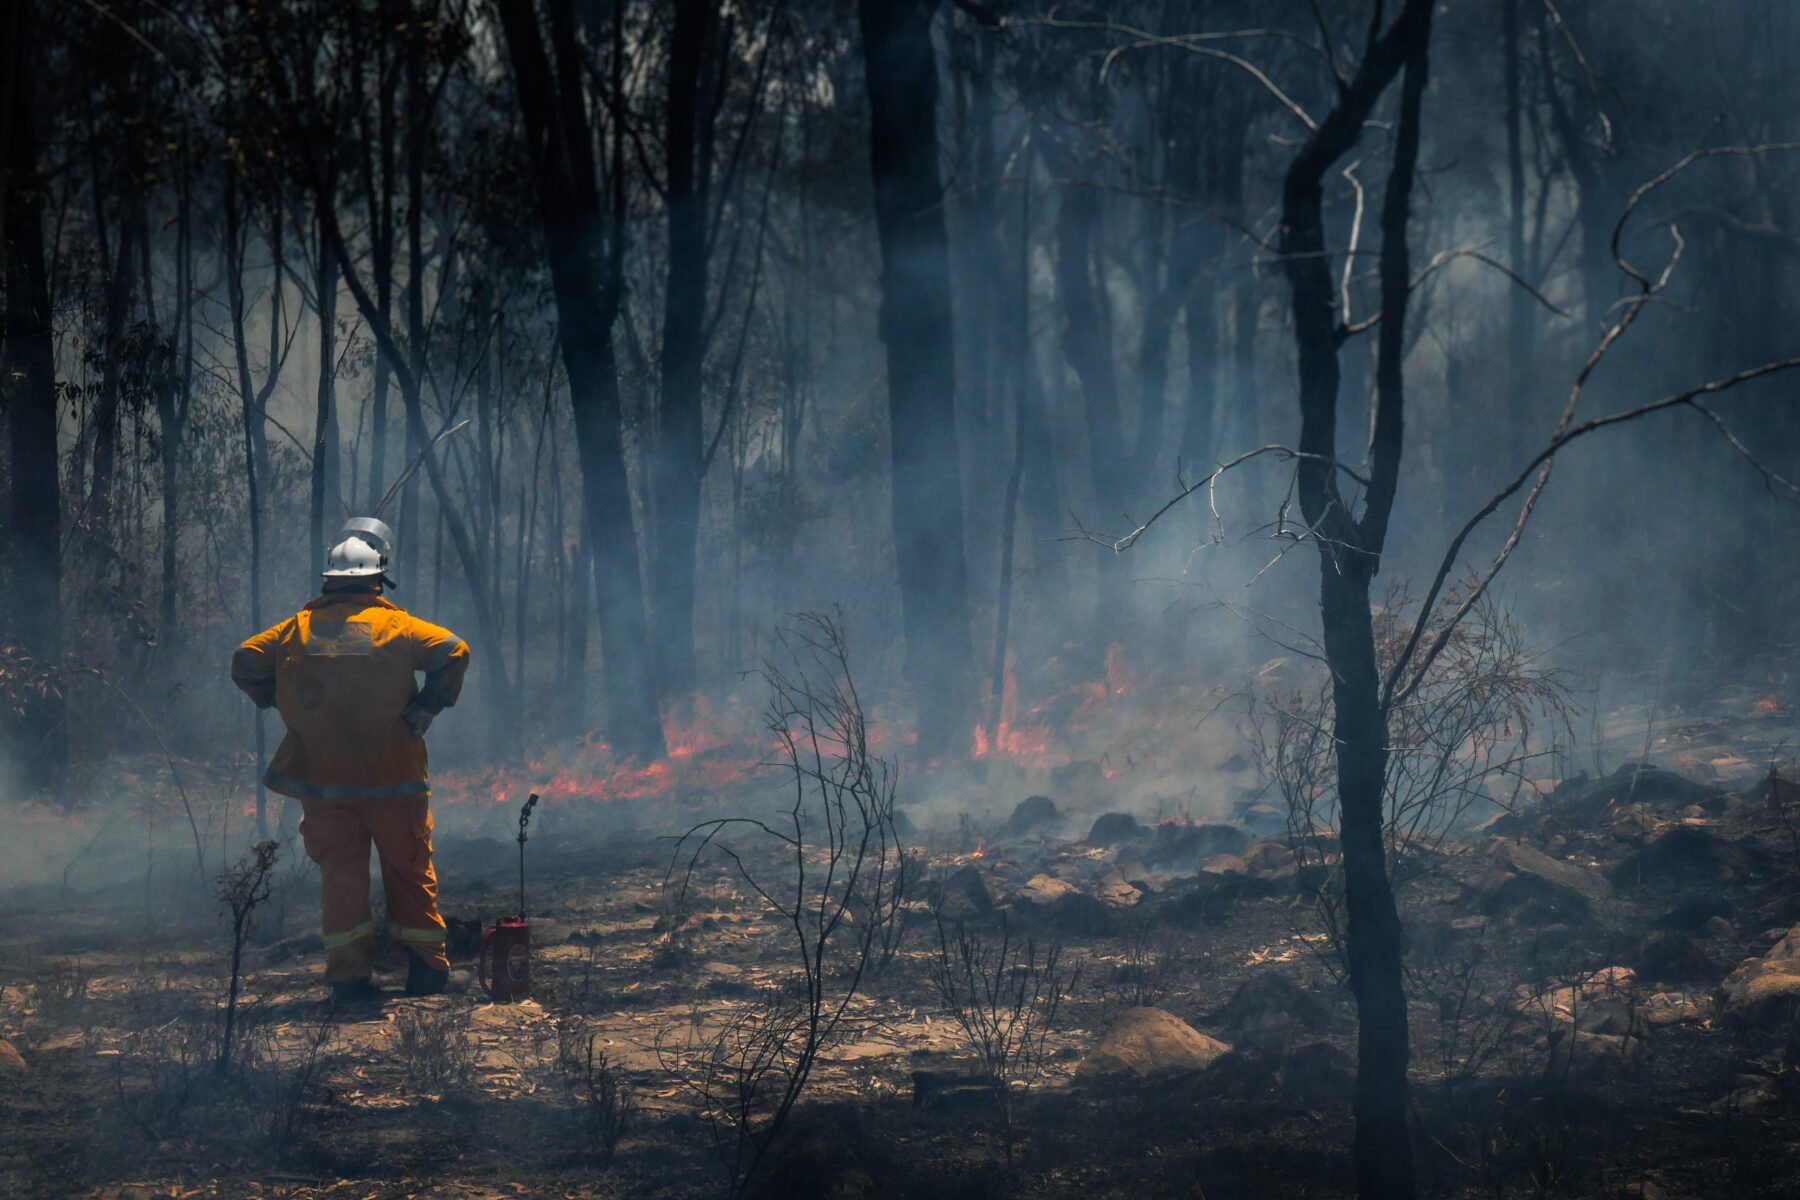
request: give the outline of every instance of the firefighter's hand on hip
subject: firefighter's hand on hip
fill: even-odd
[[[435,715],[416,704],[410,704],[401,712],[401,718],[411,730],[415,736],[423,737],[434,719]]]

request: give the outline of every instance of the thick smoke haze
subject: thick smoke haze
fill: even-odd
[[[560,772],[608,777],[627,759],[608,687],[631,648],[608,644],[599,620],[621,553],[636,554],[652,643],[691,639],[694,687],[653,687],[665,737],[756,742],[756,666],[790,613],[841,608],[869,707],[927,805],[1052,786],[1051,767],[1101,760],[1117,786],[1071,799],[1227,814],[1254,783],[1218,770],[1237,752],[1231,696],[1318,630],[1315,569],[1292,494],[1294,462],[1273,453],[1235,468],[1167,513],[1124,554],[1099,543],[1125,535],[1217,463],[1298,437],[1292,332],[1277,246],[1282,172],[1364,26],[1359,5],[1231,5],[944,6],[931,26],[952,344],[883,346],[884,260],[873,204],[865,61],[850,5],[726,6],[686,162],[702,225],[698,242],[670,238],[670,5],[584,11],[569,43],[619,95],[591,95],[589,250],[621,299],[607,334],[630,528],[594,527],[534,171],[546,152],[521,105],[506,31],[478,11],[445,10],[422,38],[370,9],[265,13],[187,6],[30,12],[35,55],[8,185],[9,297],[30,286],[21,239],[41,237],[54,358],[59,648],[13,603],[0,612],[15,693],[53,678],[59,731],[49,736],[33,703],[8,745],[7,808],[90,813],[77,833],[25,822],[11,845],[46,872],[141,778],[173,801],[172,762],[218,844],[255,801],[254,716],[223,675],[236,642],[312,596],[321,540],[376,501],[419,450],[403,414],[413,401],[429,434],[470,421],[436,448],[441,488],[419,470],[382,515],[400,530],[396,601],[469,637],[476,666],[432,744],[444,800]],[[1398,498],[1377,588],[1418,596],[1456,529],[1548,442],[1576,376],[1634,284],[1623,264],[1668,286],[1587,383],[1577,420],[1633,406],[1791,351],[1793,15],[1782,5],[1591,4],[1445,4],[1438,16],[1409,239],[1418,277],[1406,323],[1407,427]],[[1778,374],[1717,399],[1736,446],[1703,413],[1681,408],[1587,438],[1565,452],[1498,590],[1533,644],[1603,704],[1688,702],[1755,672],[1795,601],[1790,497],[1750,463],[1793,477],[1793,386]],[[955,422],[925,440],[959,449],[960,479],[923,464],[922,492],[961,495],[964,601],[969,657],[910,680],[893,511],[891,367],[937,351],[954,363]],[[1359,158],[1330,177],[1324,211],[1344,323],[1376,317],[1377,222],[1392,113],[1380,109]],[[672,266],[700,253],[699,448],[677,447],[664,334]],[[1372,407],[1374,332],[1346,340],[1337,437],[1348,468],[1360,471]],[[27,527],[25,376],[9,366],[11,529]],[[692,553],[691,624],[667,624],[672,556]],[[1466,563],[1487,562],[1512,527],[1516,497],[1462,547]],[[698,490],[689,539],[665,535],[670,520],[670,472]],[[1626,212],[1637,189],[1697,149],[1764,147],[1700,159]],[[959,732],[919,745],[920,714],[953,708]],[[9,538],[10,595],[45,568]],[[1073,716],[1081,688],[1110,694]],[[1007,649],[994,670],[1003,590]]]

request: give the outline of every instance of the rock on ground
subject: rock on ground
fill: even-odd
[[[1531,846],[1502,840],[1494,845],[1492,862],[1499,871],[1477,885],[1483,910],[1491,915],[1519,911],[1542,921],[1586,915],[1592,904],[1611,894],[1611,888],[1606,879],[1596,872],[1552,858]]]
[[[1108,812],[1095,820],[1086,839],[1089,844],[1099,846],[1115,846],[1134,840],[1147,834],[1147,830],[1134,815],[1124,812]]]
[[[1004,832],[1011,835],[1020,835],[1034,832],[1054,824],[1059,820],[1060,816],[1057,806],[1050,797],[1042,795],[1031,795],[1016,805],[1004,828]]]
[[[1240,1035],[1285,1037],[1298,1033],[1316,1033],[1334,1025],[1333,1015],[1319,999],[1304,991],[1277,970],[1264,967],[1240,985],[1229,1000],[1210,1017],[1211,1022]]]
[[[1800,926],[1795,926],[1763,956],[1746,960],[1725,979],[1721,988],[1724,1009],[1730,1015],[1756,1023],[1780,1019],[1800,1004]]]
[[[983,916],[994,911],[995,903],[981,872],[971,863],[959,869],[946,880],[941,891],[940,914],[947,919]]]
[[[0,1040],[0,1078],[9,1079],[23,1078],[27,1072],[26,1063],[13,1045],[8,1041]]]
[[[1089,1079],[1117,1078],[1144,1079],[1197,1072],[1209,1066],[1231,1050],[1230,1046],[1199,1032],[1167,1010],[1146,1007],[1128,1009],[1077,1069],[1078,1077]]]

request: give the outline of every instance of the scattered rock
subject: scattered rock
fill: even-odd
[[[1140,902],[1146,893],[1120,877],[1115,876],[1101,884],[1098,890],[1098,898],[1104,903],[1115,908],[1130,907]]]
[[[1658,930],[1647,934],[1639,944],[1634,960],[1636,971],[1646,979],[1675,983],[1718,980],[1723,970],[1690,935],[1674,931]]]
[[[1275,969],[1264,968],[1240,985],[1229,1000],[1209,1017],[1210,1023],[1241,1036],[1263,1038],[1271,1035],[1284,1037],[1299,1031],[1317,1033],[1332,1026],[1332,1015],[1325,1005]]]
[[[1241,856],[1246,868],[1251,872],[1260,876],[1269,876],[1295,873],[1295,857],[1288,845],[1275,841],[1262,841],[1251,847]]]
[[[1235,855],[1227,853],[1214,856],[1199,864],[1200,873],[1222,876],[1245,876],[1249,874],[1247,864],[1240,858]]]
[[[1735,934],[1735,927],[1724,916],[1714,916],[1709,918],[1704,922],[1701,932],[1708,937],[1718,939],[1729,938]]]
[[[1503,810],[1489,817],[1474,828],[1473,832],[1479,835],[1504,838],[1517,838],[1525,832],[1527,824],[1523,817],[1514,812]]]
[[[937,911],[947,920],[983,916],[994,911],[995,902],[979,869],[971,864],[962,867],[944,882]]]
[[[28,1073],[27,1065],[17,1050],[9,1041],[0,1040],[0,1079],[13,1080],[23,1079]]]
[[[1585,917],[1593,903],[1611,893],[1606,879],[1598,873],[1552,858],[1531,846],[1502,840],[1494,845],[1493,861],[1500,869],[1498,878],[1491,878],[1476,886],[1482,893],[1481,908],[1490,915],[1509,914],[1540,924]]]
[[[1078,889],[1066,881],[1044,874],[1036,874],[1016,894],[1014,899],[1029,904],[1039,906],[1051,905],[1067,896],[1078,893]]]
[[[1691,932],[1702,931],[1712,919],[1728,917],[1732,914],[1732,905],[1715,895],[1705,895],[1684,900],[1651,923],[1657,928]]]
[[[1553,1023],[1596,1035],[1621,1036],[1633,1033],[1636,1028],[1635,1012],[1636,972],[1625,966],[1609,966],[1575,983],[1541,992],[1523,984],[1516,989],[1515,1010],[1535,1016],[1547,1017]]]
[[[1042,878],[1061,887],[1049,889],[1056,892],[1055,897],[1039,902],[1033,902],[1021,895],[1022,903],[1015,909],[1033,928],[1076,937],[1105,937],[1115,933],[1117,909],[1094,897],[1081,892],[1062,881],[1041,876],[1034,877],[1033,884]]]
[[[1004,832],[1009,835],[1018,836],[1040,831],[1058,822],[1060,814],[1056,805],[1050,797],[1042,795],[1032,795],[1020,802],[1015,807],[1004,827]]]
[[[1151,861],[1184,867],[1223,854],[1240,855],[1249,847],[1249,834],[1237,826],[1208,823],[1186,823],[1171,821],[1158,824],[1154,829],[1155,840],[1147,854]]]
[[[1706,1020],[1706,1009],[1698,1002],[1679,992],[1659,992],[1651,995],[1639,1008],[1639,1016],[1649,1027],[1658,1028],[1681,1024],[1696,1024]]]
[[[1600,807],[1610,804],[1646,803],[1666,808],[1680,808],[1706,800],[1719,789],[1649,763],[1627,762],[1611,775],[1588,787],[1579,799],[1570,798],[1577,807]]]
[[[1134,815],[1124,812],[1109,812],[1096,819],[1086,839],[1089,844],[1100,846],[1113,846],[1120,845],[1146,835],[1147,831]]]
[[[1757,1074],[1740,1074],[1735,1079],[1733,1089],[1720,1099],[1708,1105],[1709,1111],[1720,1113],[1750,1113],[1762,1108],[1777,1099],[1777,1092],[1773,1079]]]
[[[1636,1180],[1622,1185],[1612,1193],[1613,1200],[1668,1200],[1668,1192],[1650,1180]]]
[[[1725,1011],[1743,1021],[1760,1024],[1781,1020],[1800,1007],[1800,925],[1790,930],[1763,957],[1747,959],[1728,975],[1721,986]]]
[[[1608,873],[1614,885],[1625,888],[1701,880],[1730,881],[1744,878],[1754,870],[1754,856],[1743,845],[1723,839],[1706,826],[1683,824],[1671,827],[1644,848],[1628,856],[1613,867]]]
[[[1078,1079],[1132,1079],[1143,1080],[1202,1071],[1230,1051],[1231,1047],[1200,1032],[1169,1012],[1155,1008],[1127,1008],[1097,1046],[1077,1068]]]

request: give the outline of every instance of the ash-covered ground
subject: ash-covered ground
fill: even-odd
[[[744,1174],[730,1111],[743,1099],[756,1136],[780,1072],[757,1074],[759,1016],[780,1010],[802,976],[793,927],[718,854],[687,876],[670,833],[720,812],[668,799],[589,821],[568,797],[546,804],[527,851],[534,990],[529,1002],[497,1006],[471,980],[482,926],[518,907],[512,807],[447,808],[437,849],[460,993],[423,999],[402,997],[400,951],[384,954],[387,1001],[374,1012],[333,1012],[322,996],[314,872],[287,845],[246,947],[231,1067],[217,1070],[231,933],[214,900],[175,873],[13,888],[0,941],[0,1193],[25,1197],[716,1196]],[[1217,817],[1124,811],[1102,767],[1064,769],[1036,800],[972,777],[902,826],[912,869],[898,926],[885,933],[748,1191],[767,1197],[1337,1196],[1349,1193],[1356,1016],[1316,894],[1333,861],[1328,839],[1296,840],[1250,768],[1217,762]],[[1800,987],[1800,787],[1769,767],[1792,723],[1782,701],[1736,687],[1685,713],[1612,712],[1603,723],[1611,747],[1534,799],[1403,863],[1414,1105],[1423,1186],[1445,1196],[1788,1196],[1800,1137],[1795,1016]],[[750,879],[787,879],[784,848],[737,837]],[[842,959],[829,960],[818,981],[828,1001],[849,991]],[[163,828],[165,862],[188,851]]]

